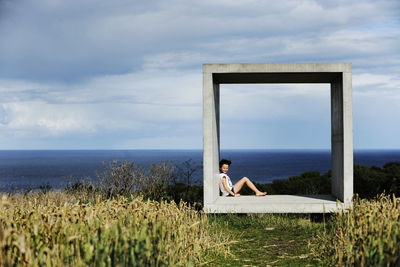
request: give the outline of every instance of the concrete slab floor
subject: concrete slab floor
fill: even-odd
[[[328,213],[338,211],[350,206],[345,207],[343,203],[339,202],[331,195],[270,195],[259,197],[252,195],[244,195],[239,197],[218,197],[215,202],[208,206],[206,212],[221,213]]]

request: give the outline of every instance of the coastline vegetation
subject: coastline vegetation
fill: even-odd
[[[197,266],[201,265],[214,266],[248,265],[269,266],[400,266],[400,199],[394,196],[400,194],[400,162],[386,163],[383,168],[354,165],[354,183],[355,195],[353,209],[329,215],[250,214],[246,215],[233,214],[207,215],[202,212],[203,187],[193,183],[193,174],[200,168],[189,161],[178,167],[169,162],[154,163],[148,170],[131,162],[121,162],[114,161],[104,165],[104,170],[96,174],[97,182],[82,179],[74,180],[62,191],[51,190],[51,185],[42,185],[39,190],[16,193],[3,193],[0,197],[0,266],[52,266],[56,265],[81,266]],[[270,194],[330,194],[330,173],[307,172],[302,174],[268,184],[256,185]]]

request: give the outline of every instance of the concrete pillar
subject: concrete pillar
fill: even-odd
[[[351,72],[342,72],[336,80],[331,83],[331,138],[332,160],[332,195],[336,197],[343,202],[348,203],[350,202],[353,194],[353,138],[352,105],[352,95]]]
[[[219,195],[218,175],[219,173],[219,153],[220,149],[219,134],[219,84],[213,81],[212,73],[206,73],[204,69],[203,82],[203,156],[204,188],[208,188],[204,192],[204,204],[212,204]]]
[[[353,196],[353,166],[354,162],[353,153],[353,122],[352,99],[352,72],[343,72],[342,84],[343,92],[343,133],[344,137],[343,146],[343,163],[344,163],[343,167],[344,171],[343,178],[344,185],[343,198],[343,202],[350,203]]]

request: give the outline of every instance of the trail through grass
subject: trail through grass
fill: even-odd
[[[230,214],[226,215],[216,215],[209,218],[217,223],[218,228],[223,231],[235,241],[230,247],[230,254],[224,258],[215,254],[208,259],[209,266],[318,266],[318,261],[313,256],[308,245],[318,232],[324,227],[322,222],[315,222],[307,215],[272,215],[268,214],[260,215],[241,215]]]

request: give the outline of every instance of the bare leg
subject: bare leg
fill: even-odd
[[[255,185],[251,182],[249,178],[245,177],[244,177],[238,181],[234,186],[235,193],[239,193],[239,192],[242,188],[245,183],[251,190],[255,192],[257,196],[263,196],[267,194],[266,192],[262,192],[257,189]]]

